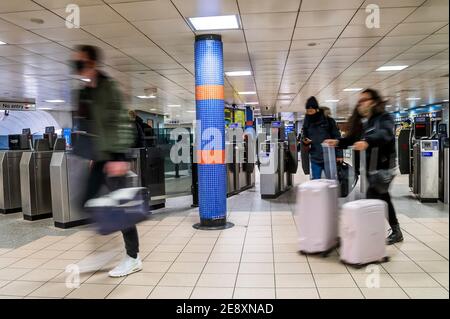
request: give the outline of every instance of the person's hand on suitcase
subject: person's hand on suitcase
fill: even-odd
[[[308,138],[304,138],[303,141],[303,143],[307,145],[311,143],[313,141]]]
[[[336,147],[338,145],[339,141],[334,139],[327,139],[323,141],[323,143],[328,145],[330,147]]]
[[[353,144],[353,146],[354,150],[359,151],[363,151],[367,149],[369,145],[366,141],[359,141]]]
[[[113,177],[116,176],[122,176],[126,174],[130,169],[130,165],[128,162],[116,161],[110,161],[105,164],[105,168],[104,169],[106,174]]]

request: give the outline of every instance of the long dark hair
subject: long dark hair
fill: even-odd
[[[362,121],[362,117],[358,111],[358,105],[356,105],[348,121],[349,125],[349,131],[347,135],[350,137],[361,137],[363,128]],[[372,116],[386,112],[385,111],[385,107],[386,103],[378,92],[378,91],[369,88],[361,92],[361,95],[365,93],[370,95],[371,99],[375,102],[375,106],[372,109]]]

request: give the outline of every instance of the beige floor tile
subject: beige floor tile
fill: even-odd
[[[3,268],[7,267],[17,262],[22,258],[19,257],[0,257],[0,269]]]
[[[107,271],[98,271],[89,277],[84,283],[95,284],[118,285],[119,284],[127,277],[123,277],[115,278],[109,276]],[[129,276],[133,276],[136,274],[133,274]]]
[[[207,261],[209,257],[209,253],[187,253],[183,252],[176,258],[176,262],[205,262]]]
[[[234,294],[233,295],[233,299],[274,299],[275,297],[275,289],[273,288],[235,288]]]
[[[21,277],[16,280],[29,281],[33,281],[46,282],[50,280],[62,272],[60,270],[48,269],[36,269],[27,273]]]
[[[52,250],[56,250],[65,251],[69,250],[73,248],[78,245],[75,243],[54,243],[56,244],[52,244],[46,247],[45,248],[45,249]],[[41,249],[44,247],[40,248]]]
[[[432,273],[444,273],[449,271],[449,262],[447,261],[417,261],[417,263],[421,268],[425,270],[425,272]]]
[[[242,274],[273,274],[274,272],[274,264],[272,263],[261,263],[263,262],[255,263],[247,263],[241,262],[239,269],[239,273]]]
[[[160,244],[152,251],[157,253],[161,252],[164,252],[179,253],[183,250],[185,245],[162,245]]]
[[[38,268],[45,269],[50,269],[65,270],[67,266],[74,264],[75,264],[80,260],[76,259],[55,259],[48,261],[38,267]]]
[[[298,245],[296,244],[274,244],[273,247],[273,251],[276,253],[298,253]]]
[[[241,254],[239,253],[214,253],[210,255],[208,262],[239,262],[241,257]]]
[[[445,261],[445,258],[443,257],[439,254],[433,251],[429,250],[430,251],[408,251],[404,253],[413,260],[416,261]]]
[[[275,265],[275,273],[282,274],[304,274],[311,273],[311,271],[308,263],[282,263],[276,262]]]
[[[23,297],[15,296],[0,295],[0,299],[23,299]]]
[[[203,274],[235,274],[238,272],[239,264],[240,263],[207,263],[203,271]]]
[[[352,276],[360,288],[369,288],[369,289],[378,287],[381,288],[398,288],[399,286],[392,277],[388,274],[378,273],[380,274],[370,273],[364,274],[352,274]]]
[[[24,258],[29,256],[34,253],[35,253],[35,250],[29,249],[19,249],[12,250],[6,253],[1,256],[3,258]]]
[[[46,263],[46,260],[41,259],[37,259],[25,258],[18,261],[10,266],[12,268],[24,268],[33,269],[37,268],[43,264]]]
[[[49,260],[55,258],[59,255],[65,252],[61,251],[62,250],[56,250],[44,249],[39,251],[38,251],[29,256],[29,258],[38,259],[44,259]]]
[[[238,274],[237,282],[236,283],[236,287],[247,288],[270,288],[274,287],[274,275],[272,274]]]
[[[68,288],[65,283],[48,282],[43,285],[34,291],[28,296],[32,297],[36,297],[57,298],[63,298],[73,291],[75,289]]]
[[[274,255],[274,259],[276,263],[279,262],[294,262],[305,263],[308,261],[306,256],[300,254],[295,252],[293,253],[283,253],[275,252]]]
[[[417,264],[411,261],[403,262],[398,262],[394,261],[392,262],[384,263],[383,266],[386,270],[387,272],[392,273],[422,273],[423,271]]]
[[[319,292],[321,300],[322,299],[363,299],[364,297],[358,288],[319,288]]]
[[[414,288],[440,287],[439,283],[436,281],[429,275],[425,273],[398,273],[396,274],[392,274],[393,277],[400,286],[400,287],[405,288],[413,287]]]
[[[330,274],[349,273],[346,266],[342,264],[336,263],[315,263],[309,262],[310,265],[312,273],[317,274],[321,273]]]
[[[408,295],[400,288],[361,288],[361,290],[366,299],[409,299]]]
[[[448,290],[441,288],[425,288],[421,287],[423,288],[404,288],[407,294],[413,299],[449,299],[449,294]]]
[[[60,271],[60,273],[51,279],[50,278],[49,282],[64,283],[69,279],[70,279],[70,276],[71,272]],[[89,278],[93,275],[93,272],[83,272],[79,274],[79,278],[78,279],[80,283],[83,283]]]
[[[6,280],[0,280],[0,288],[8,284],[10,281]]]
[[[84,251],[71,250],[67,251],[58,256],[58,259],[82,259],[91,254],[91,251]]]
[[[247,236],[245,240],[245,245],[263,245],[272,246],[272,238],[268,237],[260,238],[262,237],[252,237],[248,235]]]
[[[273,253],[243,253],[242,256],[241,262],[246,263],[273,263],[274,257]]]
[[[172,262],[177,258],[179,254],[178,253],[174,253],[152,252],[146,257],[144,261],[149,261],[168,262]]]
[[[151,273],[140,272],[129,275],[121,282],[121,284],[126,285],[135,285],[152,286],[156,286],[161,279],[163,277],[164,273]]]
[[[184,274],[168,273],[164,275],[164,276],[161,280],[159,284],[159,285],[164,286],[190,287],[195,286],[198,279],[200,275],[198,274]]]
[[[4,269],[0,269],[0,280],[15,280],[20,277],[29,272],[30,270],[31,269],[19,268],[2,268]]]
[[[272,245],[267,245],[249,244],[244,244],[243,253],[269,253],[273,252],[273,250]]]
[[[315,288],[316,286],[314,282],[313,276],[310,274],[276,274],[276,287],[279,288]]]
[[[144,261],[143,264],[143,272],[156,272],[163,273],[167,271],[170,267],[172,264],[172,262],[162,262]]]
[[[447,289],[449,288],[449,274],[448,272],[446,273],[430,273],[431,276],[443,286]]]
[[[276,291],[276,298],[279,299],[318,299],[319,297],[318,292],[316,288],[277,288]]]
[[[215,245],[212,251],[212,253],[240,253],[242,252],[243,246],[242,244],[231,245],[231,244],[228,245],[222,244],[218,245]]]
[[[314,274],[314,276],[315,282],[317,287],[322,288],[350,288],[357,287],[356,283],[355,282],[350,274]]]
[[[21,296],[23,297],[27,295],[44,284],[44,282],[26,281],[13,281],[1,288],[0,289],[0,295],[17,296]]]
[[[76,289],[66,296],[66,298],[75,299],[103,299],[110,294],[110,292],[117,286],[113,285],[90,284],[84,283],[80,287]]]
[[[383,268],[382,264],[370,264],[366,266],[361,268],[357,268],[349,266],[347,267],[348,271],[352,274],[363,274],[367,275],[376,271],[378,273],[383,274],[387,274],[387,271]]]
[[[237,275],[235,274],[201,274],[197,284],[198,287],[213,287],[234,288]]]
[[[153,286],[149,286],[127,285],[119,285],[105,298],[108,299],[146,299],[154,288]]]
[[[193,237],[189,242],[189,244],[194,245],[212,245],[216,244],[217,240],[217,238],[212,238],[206,237],[202,238],[198,237]]]
[[[210,253],[212,250],[214,246],[210,245],[194,245],[188,244],[183,250],[183,252],[188,253]]]
[[[13,249],[5,248],[0,248],[0,256],[1,256],[12,250]]]
[[[159,286],[155,287],[151,294],[150,293],[149,299],[188,299],[190,296],[193,289],[193,287],[172,287]]]
[[[205,265],[205,263],[201,262],[176,262],[171,265],[171,266],[168,271],[170,273],[201,273]]]
[[[199,286],[195,287],[193,291],[190,299],[231,299],[233,295],[233,288],[226,288],[224,287],[220,288],[198,287]]]

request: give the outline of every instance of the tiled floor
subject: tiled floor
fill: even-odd
[[[189,200],[171,203],[168,208],[139,225],[142,258],[144,262],[144,271],[122,278],[109,278],[107,273],[124,255],[121,235],[99,236],[86,227],[41,237],[20,247],[0,248],[0,298],[175,298],[179,299],[196,298],[367,298],[449,298],[449,235],[448,214],[435,206],[428,207],[412,200],[398,205],[399,217],[405,236],[405,242],[387,248],[391,262],[357,270],[339,263],[338,250],[326,258],[297,254],[297,232],[292,212],[295,208],[295,189],[278,199],[270,201],[261,200],[257,190],[252,190],[228,199],[230,220],[236,227],[221,231],[202,231],[193,229],[192,225],[198,221],[198,210],[189,208]],[[74,274],[64,270],[74,264],[93,268],[80,275],[78,288],[74,286]],[[423,207],[422,218],[418,212],[409,215],[409,209],[414,206]],[[396,195],[393,201],[404,201],[404,195]],[[378,283],[378,288],[369,288]],[[374,270],[379,276],[374,277]]]

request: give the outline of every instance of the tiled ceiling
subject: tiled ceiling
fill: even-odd
[[[70,93],[73,83],[68,66],[72,48],[77,44],[93,44],[102,48],[105,54],[104,69],[119,81],[125,94],[128,107],[169,114],[171,118],[189,121],[193,119],[194,100],[194,72],[193,45],[195,33],[187,22],[187,17],[234,14],[239,16],[242,29],[216,32],[223,36],[226,71],[252,70],[253,76],[226,78],[226,99],[228,103],[259,102],[262,113],[281,112],[303,112],[305,100],[315,94],[322,104],[331,107],[337,116],[346,116],[354,104],[358,93],[342,91],[352,87],[372,87],[378,89],[391,100],[392,108],[432,103],[448,99],[449,91],[448,74],[449,70],[448,0],[187,0],[16,0],[12,1],[0,0],[0,40],[8,44],[0,45],[0,98],[36,98],[38,107],[70,110]],[[67,4],[78,4],[81,9],[81,29],[69,29],[65,27],[66,8]],[[380,28],[368,29],[365,24],[368,13],[364,10],[368,4],[377,4],[380,8]],[[404,71],[375,72],[382,65],[410,65]],[[148,88],[158,88],[158,99],[140,100],[135,97],[145,93]],[[59,105],[49,105],[43,100],[62,99],[68,101]],[[256,95],[238,95],[243,91],[257,91]],[[422,98],[415,101],[407,101],[408,96]],[[169,108],[168,104],[180,104],[180,108]]]

